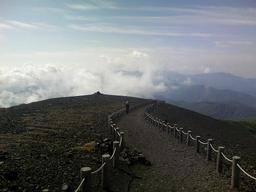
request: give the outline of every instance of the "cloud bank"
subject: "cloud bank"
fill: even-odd
[[[241,66],[241,63],[251,63],[255,59],[246,54],[229,52],[229,50],[197,50],[174,48],[146,48],[142,49],[124,48],[92,48],[83,50],[60,52],[37,52],[30,54],[5,54],[0,55],[0,60],[9,63],[10,58],[18,62],[11,65],[2,65],[0,72],[0,107],[7,107],[23,103],[27,103],[44,99],[57,97],[81,95],[90,94],[97,91],[109,94],[118,94],[151,98],[157,93],[164,91],[171,87],[165,83],[172,71],[185,74],[206,73],[222,71],[237,74],[248,73],[248,68]],[[190,84],[189,80],[183,84]],[[229,57],[232,53],[233,57]]]
[[[152,97],[153,93],[165,90],[165,84],[158,82],[157,84],[154,80],[160,74],[156,67],[149,62],[144,62],[149,57],[147,53],[136,50],[134,50],[129,53],[123,55],[124,58],[114,57],[108,54],[100,54],[96,60],[92,61],[89,60],[81,64],[70,66],[55,64],[42,65],[34,64],[26,64],[19,68],[4,70],[0,71],[0,107],[7,107],[23,103],[28,103],[49,98],[90,94],[99,90],[99,91],[110,94],[118,94],[145,97]],[[133,61],[133,64],[128,64]]]

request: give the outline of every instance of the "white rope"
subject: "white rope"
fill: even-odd
[[[229,159],[223,152],[221,153],[225,160],[231,163],[233,162],[231,161],[233,160]]]
[[[85,178],[83,178],[79,185],[75,191],[76,192],[78,192],[82,189],[80,189],[82,186],[85,180]]]
[[[123,138],[124,137],[120,136],[119,147],[121,147]]]
[[[238,168],[247,176],[252,179],[256,181],[256,177],[253,176],[248,173],[238,164],[237,163]]]
[[[202,142],[204,141],[199,140],[199,143],[203,145],[207,145],[207,142]]]
[[[104,162],[98,169],[90,173],[92,174],[96,174],[100,171],[102,170],[106,163]]]
[[[218,151],[218,150],[214,148],[212,144],[210,144],[210,148],[211,147],[213,151],[217,153]]]
[[[189,133],[182,131],[183,134],[186,135]]]
[[[112,155],[111,154],[110,160],[112,160],[115,154],[117,149],[115,147]]]
[[[195,139],[191,134],[189,135],[192,140],[196,141],[196,137]]]

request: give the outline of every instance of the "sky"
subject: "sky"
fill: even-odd
[[[256,0],[153,0],[45,0],[0,0],[0,107],[6,107],[22,103],[26,103],[54,97],[89,94],[98,91],[113,94],[119,94],[146,97],[152,97],[155,92],[164,91],[166,86],[161,80],[168,71],[174,71],[179,73],[188,74],[219,72],[225,72],[248,78],[256,78]]]

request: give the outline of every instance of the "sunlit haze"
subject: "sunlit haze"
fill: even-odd
[[[42,1],[32,0],[0,0],[0,108],[18,104],[31,102],[54,97],[89,94],[98,91],[110,94],[119,94],[152,98],[155,92],[160,92],[166,89],[164,79],[173,71],[183,74],[192,74],[221,72],[230,73],[247,78],[256,78],[256,0],[190,0],[184,1],[154,0],[83,0],[78,1],[64,0],[46,0]]]

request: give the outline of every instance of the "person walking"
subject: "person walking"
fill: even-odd
[[[130,113],[129,112],[129,102],[128,99],[125,103],[126,109],[126,114]]]

